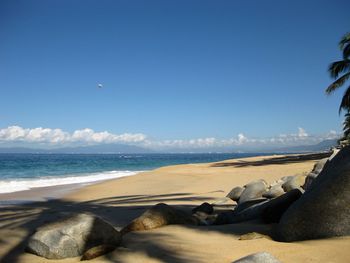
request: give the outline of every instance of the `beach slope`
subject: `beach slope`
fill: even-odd
[[[263,179],[270,183],[284,176],[306,173],[311,170],[318,158],[291,158],[287,156],[266,156],[241,159],[229,160],[218,163],[179,165],[160,168],[156,170],[114,180],[106,181],[85,187],[69,194],[59,200],[7,207],[0,210],[0,262],[55,262],[23,252],[31,233],[40,225],[57,219],[61,212],[88,212],[93,213],[110,222],[119,230],[150,207],[161,202],[189,210],[205,201],[211,203],[221,201],[234,186],[242,186],[254,180]],[[122,246],[110,253],[92,260],[92,262],[230,262],[252,253],[263,251],[271,253],[282,262],[347,262],[350,257],[350,237],[337,238],[289,243],[276,242],[267,238],[263,238],[252,240],[238,240],[240,235],[251,232],[256,232],[271,235],[275,225],[268,225],[248,222],[237,224],[214,226],[194,226],[172,225],[148,231],[128,233],[124,237]],[[79,258],[59,260],[59,262],[78,262]]]

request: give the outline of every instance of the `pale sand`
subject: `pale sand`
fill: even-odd
[[[238,160],[225,161],[228,166],[215,167],[211,164],[198,164],[171,166],[132,176],[104,182],[88,186],[70,194],[60,200],[0,209],[0,254],[1,262],[56,262],[52,260],[48,260],[22,252],[29,234],[33,231],[35,227],[55,218],[59,211],[83,211],[94,212],[113,224],[119,229],[143,212],[147,208],[159,202],[176,205],[189,209],[206,201],[211,202],[223,197],[235,186],[243,185],[253,180],[263,178],[270,183],[283,176],[294,175],[310,171],[315,161],[283,161],[279,164],[265,164],[258,161],[274,157],[257,157]],[[187,262],[231,262],[248,254],[263,251],[268,251],[283,262],[350,262],[350,237],[328,239],[290,243],[283,243],[265,239],[238,241],[238,235],[254,231],[266,234],[271,234],[273,225],[247,223],[228,225],[203,227],[175,226],[167,226],[150,231],[131,233],[124,236],[123,246],[104,256],[91,260],[95,262],[172,262],[178,263]],[[79,258],[59,260],[59,262],[77,262]],[[234,165],[243,160],[242,165]]]

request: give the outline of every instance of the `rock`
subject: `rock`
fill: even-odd
[[[335,156],[338,151],[334,151],[331,157],[322,159],[315,164],[312,170],[306,177],[304,185],[302,187],[305,191],[309,188],[318,175],[322,170],[324,166],[328,161],[329,160]]]
[[[270,254],[266,252],[257,252],[259,253],[252,254],[237,260],[232,263],[280,263],[280,261]]]
[[[325,164],[327,163],[329,158],[324,158],[324,159],[319,160],[316,164],[315,162],[314,168],[313,166],[312,173],[313,173],[318,175],[322,170]],[[330,157],[330,158],[333,157],[332,158],[336,155]]]
[[[258,219],[260,219],[263,211],[267,206],[270,200],[266,200],[264,201],[259,203],[251,206],[237,213],[236,211],[225,212],[218,214],[216,220],[212,223],[216,225],[227,224],[238,223],[240,222]]]
[[[194,225],[199,224],[195,217],[192,216],[181,210],[172,207],[163,203],[160,203],[147,210],[139,217],[134,220],[121,231],[123,235],[131,231],[139,231],[148,230],[171,224],[187,224]]]
[[[96,246],[89,249],[84,253],[81,259],[81,261],[88,260],[90,260],[108,253],[116,249],[116,247],[112,245],[104,244],[102,245]]]
[[[210,204],[206,202],[204,203],[203,203],[199,206],[193,209],[192,211],[193,213],[202,212],[208,214],[212,214],[214,210],[213,206]]]
[[[79,256],[83,254],[87,250],[92,247],[99,245],[106,244],[117,246],[121,243],[122,238],[120,233],[110,224],[96,216],[85,214],[77,214],[61,220],[59,222],[51,223],[39,228],[29,239],[26,251],[45,258],[52,259],[60,259]]]
[[[271,198],[275,198],[284,194],[285,193],[284,189],[283,189],[281,184],[276,184],[272,186],[271,186],[269,190],[263,194],[263,197],[271,199]]]
[[[336,148],[331,149],[333,150],[332,154],[331,155],[328,159],[330,161],[331,160],[339,153],[340,149]]]
[[[251,240],[258,239],[262,238],[271,239],[271,237],[255,232],[249,232],[251,233],[244,234],[240,236],[238,240]]]
[[[317,178],[318,174],[316,174],[312,172],[310,173],[309,173],[306,177],[304,185],[302,187],[306,192],[308,188],[309,189],[314,180]]]
[[[255,199],[247,201],[236,206],[234,210],[233,210],[236,214],[250,207],[260,203],[263,202],[267,201],[267,198],[257,198],[259,199]]]
[[[241,195],[244,190],[244,188],[239,186],[234,188],[225,196],[227,197],[234,201],[238,201]]]
[[[244,190],[241,195],[238,201],[238,204],[240,204],[250,200],[262,198],[262,196],[267,190],[267,183],[263,180],[257,180],[259,181],[254,181],[246,185]]]
[[[220,198],[215,200],[211,205],[213,206],[214,212],[215,213],[217,213],[225,211],[232,210],[237,206],[236,202],[227,197],[223,197],[225,198]]]
[[[288,192],[294,189],[301,189],[305,182],[306,175],[297,175],[292,177],[284,183],[282,185],[283,190],[286,192]]]
[[[294,241],[325,238],[339,236],[350,235],[350,211],[349,207],[350,201],[350,145],[340,150],[338,154],[331,160],[325,164],[321,172],[301,198],[291,205],[287,211],[283,215],[278,226],[278,238],[282,241]]]
[[[211,205],[213,206],[228,205],[232,206],[235,205],[235,202],[229,198],[227,197],[222,197],[224,198],[219,198],[214,201]]]
[[[263,211],[262,214],[262,218],[265,223],[278,223],[280,219],[285,212],[289,207],[291,205],[297,200],[301,197],[302,193],[299,189],[294,189],[276,198],[271,200]]]

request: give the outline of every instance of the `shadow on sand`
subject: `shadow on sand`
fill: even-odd
[[[328,158],[331,154],[331,152],[326,152],[322,153],[317,153],[307,154],[293,155],[278,157],[276,157],[268,158],[256,161],[244,161],[240,160],[232,162],[221,162],[215,163],[210,167],[241,167],[254,166],[275,165],[279,165],[297,163],[308,161],[313,161],[318,160],[324,158]]]
[[[63,214],[72,213],[81,213],[85,212],[95,214],[109,222],[119,230],[154,204],[162,202],[182,202],[185,204],[174,206],[183,210],[189,211],[195,206],[189,205],[185,205],[186,201],[198,202],[198,205],[203,202],[212,200],[212,198],[205,196],[196,197],[193,193],[176,193],[178,194],[148,195],[116,196],[115,197],[98,199],[85,202],[74,202],[67,200],[55,200],[44,202],[38,202],[0,208],[1,217],[0,220],[0,231],[6,231],[11,234],[11,230],[20,230],[25,233],[16,245],[11,247],[6,253],[1,256],[0,263],[14,263],[18,262],[25,248],[29,238],[36,228],[44,224],[60,220]],[[168,246],[164,244],[164,239],[166,234],[155,233],[151,231],[144,232],[135,232],[126,234],[121,248],[104,256],[104,259],[110,262],[122,262],[119,257],[125,252],[140,253],[161,261],[179,263],[188,262],[190,259],[179,253],[170,250]],[[254,225],[241,225],[219,226],[180,226],[190,228],[196,231],[216,231],[227,234],[233,234],[238,235],[254,231],[269,235],[271,227],[261,225],[261,227]],[[6,244],[10,234],[8,235],[1,234],[0,239],[0,244]],[[172,238],[169,236],[168,240],[171,242]]]

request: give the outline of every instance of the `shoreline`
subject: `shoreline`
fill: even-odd
[[[139,216],[147,209],[158,203],[165,203],[188,211],[204,202],[212,203],[224,199],[226,195],[233,187],[242,186],[254,180],[263,179],[270,183],[284,176],[306,173],[310,171],[317,160],[300,159],[293,156],[264,156],[260,157],[241,158],[212,163],[208,163],[167,166],[132,176],[118,178],[86,186],[68,193],[63,197],[50,202],[43,202],[0,208],[0,257],[0,262],[35,263],[49,263],[53,261],[24,252],[27,240],[36,228],[50,222],[60,220],[61,213],[93,213],[104,219],[119,230]],[[236,224],[209,226],[170,225],[148,231],[127,233],[123,238],[122,247],[104,256],[96,258],[91,262],[121,262],[125,263],[138,262],[152,263],[167,262],[191,262],[195,263],[216,262],[231,262],[249,254],[264,251],[271,253],[283,263],[302,262],[346,262],[350,256],[349,246],[350,237],[333,238],[289,243],[278,242],[264,238],[253,240],[238,240],[240,235],[251,232],[255,232],[270,235],[275,227],[272,223],[268,225],[255,222],[245,222]],[[68,258],[61,261],[67,263],[78,263],[80,258]]]

